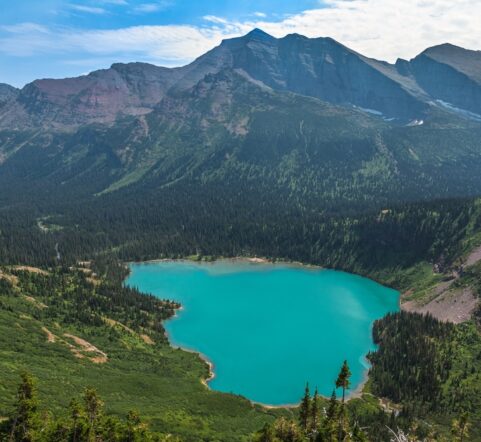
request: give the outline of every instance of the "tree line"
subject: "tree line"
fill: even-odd
[[[147,424],[143,422],[138,412],[133,410],[123,419],[106,414],[104,404],[94,388],[86,388],[81,397],[72,399],[68,407],[67,416],[59,418],[52,415],[47,411],[41,409],[37,389],[37,381],[28,373],[22,373],[21,382],[18,388],[16,403],[9,418],[0,423],[0,440],[7,442],[155,442],[169,441],[176,442],[177,438],[170,435],[164,435],[150,431]]]

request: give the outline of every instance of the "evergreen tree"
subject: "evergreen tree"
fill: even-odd
[[[72,442],[76,442],[80,439],[81,435],[81,428],[80,420],[82,417],[82,408],[80,403],[77,399],[73,399],[69,405],[70,412],[70,416],[72,423]]]
[[[339,409],[339,405],[336,397],[336,393],[335,388],[332,393],[326,413],[325,419],[323,423],[322,430],[323,435],[325,436],[325,440],[330,441],[335,441],[337,437],[337,426]]]
[[[326,413],[326,416],[328,420],[333,420],[337,418],[338,406],[337,398],[335,389],[334,389],[331,395],[329,403],[329,406]]]
[[[340,372],[336,381],[336,388],[342,388],[342,403],[344,406],[345,400],[345,393],[348,388],[349,390],[350,384],[350,378],[352,373],[351,372],[347,363],[347,361],[344,361]]]
[[[339,410],[339,417],[337,425],[338,425],[337,431],[338,437],[338,441],[351,441],[350,434],[350,426],[349,419],[345,405],[341,403],[341,406]]]
[[[300,428],[305,432],[307,432],[309,428],[309,424],[311,400],[310,395],[309,386],[307,382],[305,389],[305,392],[300,406],[299,417]]]
[[[98,396],[96,391],[91,388],[87,388],[84,393],[84,399],[85,411],[87,416],[88,424],[88,442],[93,442],[96,438],[96,426],[99,419],[102,411],[103,403]]]
[[[336,381],[336,388],[342,388],[342,398],[341,407],[339,415],[339,425],[338,432],[339,440],[344,440],[344,436],[346,433],[347,419],[345,407],[345,394],[346,390],[350,387],[350,379],[351,373],[346,360],[345,360],[341,368],[340,372]]]
[[[129,411],[127,418],[127,442],[142,442],[146,440],[147,431],[147,427],[142,421],[140,415],[137,411]]]
[[[318,431],[319,427],[319,396],[317,388],[316,387],[314,395],[311,402],[310,416],[311,416],[310,424],[310,428],[311,434],[315,435]]]
[[[38,403],[36,383],[31,375],[27,373],[23,373],[21,376],[21,383],[18,389],[18,395],[17,404],[14,416],[11,421],[11,427],[9,439],[9,442],[34,442],[36,438],[36,433],[39,429],[40,423],[38,412]]]
[[[300,429],[296,422],[287,420],[284,418],[280,418],[275,425],[275,432],[276,436],[280,441],[285,442],[303,442],[305,439],[302,433],[302,428]]]
[[[39,407],[36,392],[35,381],[30,375],[24,374],[18,390],[18,401],[11,419],[5,422],[0,422],[0,441],[6,442],[162,442],[168,440],[174,442],[181,442],[176,437],[166,436],[150,432],[137,412],[129,412],[125,423],[116,417],[103,415],[102,410],[103,404],[95,390],[89,388],[84,391],[82,403],[75,399],[70,402],[68,417],[50,418],[49,411],[42,417],[38,411]],[[295,435],[293,442],[302,441],[297,436],[298,432],[295,423],[288,423],[284,428],[287,435]],[[267,442],[280,442],[271,430],[272,437],[260,440]]]
[[[463,412],[458,419],[455,419],[452,423],[451,430],[453,437],[454,442],[462,442],[469,437],[469,426],[470,428],[468,412]]]
[[[352,441],[355,442],[368,442],[368,440],[367,436],[364,431],[360,428],[359,424],[356,422],[353,428],[352,435]]]
[[[263,428],[258,432],[255,438],[255,442],[276,442],[280,440],[276,437],[276,436],[274,428],[271,424],[265,424]]]

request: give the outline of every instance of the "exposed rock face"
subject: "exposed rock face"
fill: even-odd
[[[411,70],[418,83],[428,94],[437,99],[442,100],[455,106],[481,115],[481,51],[470,51],[451,45],[447,44],[428,49],[411,61]]]
[[[322,195],[322,207],[353,210],[365,201],[377,201],[382,205],[396,201],[465,197],[479,194],[481,186],[481,125],[462,103],[449,101],[444,95],[435,95],[432,84],[440,68],[455,71],[454,79],[470,75],[469,81],[476,82],[478,53],[427,51],[435,54],[433,80],[421,80],[415,61],[398,60],[394,65],[365,57],[328,38],[309,39],[295,34],[278,40],[256,29],[245,37],[228,40],[184,68],[168,69],[140,63],[120,64],[81,77],[61,80],[37,80],[19,91],[3,86],[4,105],[0,107],[0,188],[0,202],[15,203],[18,194],[48,200],[54,195],[96,195],[132,189],[149,190],[195,182],[245,189],[253,183],[264,192],[319,201]],[[453,80],[447,77],[445,89]]]
[[[110,69],[97,71],[82,77],[57,80],[48,79],[35,81],[25,86],[18,96],[18,100],[35,121],[50,124],[79,124],[91,122],[107,123],[112,122],[120,115],[140,115],[150,112],[153,108],[163,97],[175,77],[175,71],[142,63],[132,63],[130,64],[114,64]]]
[[[15,88],[7,84],[0,83],[0,106],[5,103],[11,100],[15,99],[18,94],[18,89]]]
[[[357,106],[400,118],[408,118],[421,113],[425,106],[403,88],[402,84],[387,76],[379,67],[380,63],[367,59],[330,38],[309,39],[300,35],[294,34],[278,40],[261,33],[261,31],[255,31],[245,37],[228,41],[224,43],[232,51],[233,67],[242,69],[254,78],[261,81],[274,89],[283,90],[314,97],[336,104]]]
[[[481,115],[481,53],[447,45],[430,48],[411,61],[399,60],[395,65],[367,58],[329,38],[310,39],[296,34],[277,39],[257,29],[242,37],[227,40],[186,67],[169,69],[143,63],[115,64],[109,69],[101,70],[82,77],[57,80],[36,80],[19,91],[11,87],[0,85],[0,128],[11,128],[17,125],[65,128],[91,123],[110,124],[125,115],[137,116],[149,113],[167,96],[178,96],[194,88],[207,76],[229,70],[241,73],[248,80],[278,91],[290,92],[320,99],[333,104],[361,108],[370,113],[403,121],[422,120],[435,107],[450,112],[467,111]]]

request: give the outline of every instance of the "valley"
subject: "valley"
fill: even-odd
[[[16,422],[22,414],[33,435],[27,442],[75,441],[80,427],[85,440],[120,441],[312,442],[317,439],[388,442],[396,429],[416,441],[451,441],[459,428],[470,428],[469,440],[481,441],[481,282],[481,119],[481,53],[445,43],[428,48],[412,59],[390,63],[369,58],[329,38],[309,38],[294,33],[278,39],[256,28],[242,37],[229,38],[185,67],[165,68],[146,63],[121,63],[74,78],[36,80],[19,89],[0,84],[0,437],[26,442]],[[228,271],[213,278],[206,269],[218,269],[239,256],[250,259],[249,268],[272,269],[254,272]],[[151,280],[137,280],[140,271],[156,267]],[[196,351],[213,358],[214,369]],[[244,363],[257,358],[258,367]],[[93,404],[99,415],[88,414]],[[141,264],[156,259],[160,264]]]

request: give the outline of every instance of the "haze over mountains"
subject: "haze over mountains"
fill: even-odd
[[[118,64],[82,77],[57,80],[38,80],[18,90],[6,85],[0,85],[0,185],[14,189],[2,198],[7,201],[21,189],[30,196],[48,188],[52,194],[95,196],[134,186],[141,192],[185,182],[201,185],[216,183],[235,190],[241,183],[298,198],[312,198],[323,206],[399,201],[479,194],[481,183],[481,53],[446,44],[428,49],[411,61],[399,60],[394,65],[362,56],[330,38],[311,39],[295,34],[277,39],[257,29],[244,36],[228,40],[185,67],[169,69],[142,63]]]
[[[395,65],[365,57],[329,38],[310,39],[296,34],[277,39],[257,29],[243,37],[227,40],[189,65],[181,68],[168,69],[143,63],[115,64],[109,69],[96,71],[86,76],[59,80],[37,80],[20,90],[4,85],[0,86],[0,102],[10,101],[10,108],[2,110],[1,127],[8,127],[16,123],[67,125],[94,122],[112,122],[120,115],[140,115],[148,113],[167,95],[189,90],[208,74],[217,74],[224,70],[233,70],[242,74],[245,80],[280,91],[286,91],[317,98],[333,104],[359,107],[392,119],[411,120],[426,117],[433,108],[441,107],[455,112],[454,107],[481,115],[481,52],[467,50],[448,44],[429,48],[411,61],[398,60]]]

